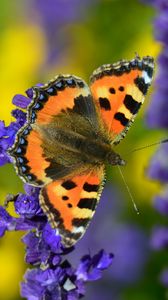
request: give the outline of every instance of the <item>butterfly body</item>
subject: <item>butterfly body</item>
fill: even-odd
[[[118,153],[117,155],[112,149],[112,146],[109,138],[105,141],[102,133],[95,133],[91,128],[87,135],[83,136],[78,127],[78,123],[76,119],[76,126],[70,129],[65,129],[64,124],[59,123],[59,126],[54,123],[49,126],[42,126],[36,129],[41,135],[43,142],[45,150],[46,155],[49,159],[50,156],[54,161],[55,156],[56,158],[55,162],[58,161],[65,167],[73,167],[75,172],[75,163],[71,160],[73,156],[76,163],[80,156],[80,160],[79,164],[84,166],[89,169],[95,166],[99,166],[101,164],[109,163],[113,165],[117,165],[117,160],[119,165],[121,164]],[[59,160],[57,150],[58,146],[61,150],[59,151],[60,155],[60,159]],[[57,177],[52,177],[52,179],[60,179]],[[69,156],[66,155],[67,150],[69,152]],[[78,169],[76,173],[79,173]],[[57,176],[57,173],[53,175]],[[83,126],[82,130],[85,128]],[[60,154],[62,150],[62,155]],[[70,158],[69,160],[65,158]],[[84,125],[84,119],[83,122]]]
[[[105,175],[105,164],[118,165],[125,165],[124,160],[113,150],[115,145],[119,143],[126,134],[144,100],[145,95],[151,83],[153,70],[153,58],[148,56],[141,59],[137,57],[130,61],[121,61],[115,64],[102,66],[95,71],[91,77],[90,89],[83,80],[75,76],[69,75],[59,75],[44,86],[33,88],[34,96],[27,112],[27,123],[18,132],[14,146],[10,150],[10,154],[14,159],[17,172],[24,182],[41,187],[40,198],[40,203],[52,227],[58,230],[61,235],[64,245],[68,247],[73,245],[84,233],[95,211],[103,186]]]

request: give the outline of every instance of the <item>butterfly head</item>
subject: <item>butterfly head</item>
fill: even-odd
[[[119,154],[114,152],[115,151],[111,151],[108,156],[108,163],[112,165],[118,165],[122,166],[126,165],[126,161],[122,159],[120,155]]]

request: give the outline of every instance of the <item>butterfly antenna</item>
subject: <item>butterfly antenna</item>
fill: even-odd
[[[134,152],[148,148],[154,146],[166,143],[168,142],[168,139],[163,139],[165,140],[162,140],[158,142],[152,143],[145,146],[140,147],[132,150],[127,154],[129,154],[133,152]]]
[[[135,202],[132,194],[127,183],[126,182],[123,174],[121,169],[119,165],[118,164],[118,168],[122,178],[125,186],[131,199],[133,206],[138,216],[140,214],[139,210]]]

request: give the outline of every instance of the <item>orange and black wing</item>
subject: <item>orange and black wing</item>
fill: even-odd
[[[73,177],[73,178],[66,180],[60,180],[54,181],[42,188],[40,196],[40,203],[42,208],[46,214],[51,225],[54,229],[58,229],[60,235],[61,235],[63,244],[67,247],[69,247],[76,243],[83,235],[93,216],[101,194],[103,188],[104,180],[104,168],[102,167],[95,171],[82,175]]]
[[[73,173],[74,168],[78,168],[81,164],[79,155],[75,155],[66,149],[62,149],[61,145],[54,143],[54,134],[49,141],[45,137],[41,128],[48,128],[56,126],[61,126],[65,131],[69,129],[73,130],[74,123],[79,120],[79,125],[75,127],[82,133],[82,130],[90,132],[90,126],[96,130],[98,127],[96,109],[88,87],[84,81],[77,77],[69,75],[60,75],[43,86],[39,87],[35,86],[33,89],[34,93],[33,100],[28,108],[27,117],[27,122],[25,126],[21,128],[16,137],[15,145],[10,150],[10,154],[14,157],[16,169],[19,175],[24,181],[34,185],[41,186],[47,184],[54,179],[62,178]],[[85,128],[82,127],[84,121],[86,124]]]
[[[93,72],[93,74],[91,77],[91,84],[90,86],[93,97],[99,109],[101,118],[102,118],[106,129],[109,133],[111,137],[112,143],[117,143],[124,137],[126,132],[129,128],[132,123],[144,100],[144,98],[147,92],[152,80],[154,66],[154,62],[152,57],[148,56],[141,59],[137,56],[134,60],[129,61],[123,60],[118,62],[114,64],[104,65]]]

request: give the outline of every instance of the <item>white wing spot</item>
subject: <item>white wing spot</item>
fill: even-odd
[[[151,83],[151,79],[148,75],[146,71],[144,71],[142,72],[142,76],[144,79],[146,84]]]

